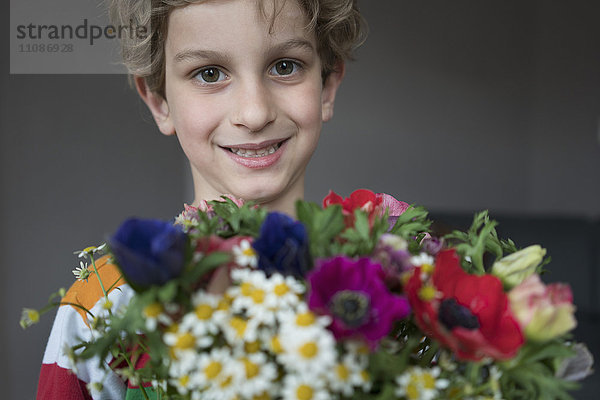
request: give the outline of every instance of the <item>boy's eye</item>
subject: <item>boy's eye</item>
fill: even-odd
[[[200,69],[196,74],[195,77],[200,80],[206,83],[215,83],[224,80],[226,77],[226,75],[216,67],[208,67]]]
[[[299,66],[296,62],[289,60],[282,60],[275,63],[270,72],[274,75],[282,75],[280,76],[290,75],[298,71]]]

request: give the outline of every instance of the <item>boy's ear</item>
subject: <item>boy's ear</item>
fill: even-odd
[[[333,116],[335,98],[337,90],[343,79],[345,72],[345,66],[344,62],[338,62],[333,70],[327,77],[323,85],[322,98],[322,118],[323,122],[329,121]]]
[[[136,76],[134,78],[136,88],[140,96],[150,110],[159,129],[164,135],[171,135],[175,134],[175,127],[174,127],[167,102],[162,96],[157,93],[150,90],[146,83],[145,78]]]

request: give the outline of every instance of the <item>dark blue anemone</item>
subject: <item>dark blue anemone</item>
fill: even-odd
[[[303,224],[282,213],[274,212],[270,212],[267,216],[260,229],[260,236],[254,241],[253,246],[259,257],[258,262],[258,268],[263,270],[269,275],[273,273],[278,272],[284,275],[291,275],[300,278],[305,276],[310,267],[310,258],[308,236],[305,228]]]
[[[140,290],[153,285],[162,285],[180,275],[184,266],[187,238],[185,234],[179,227],[167,222],[156,220],[131,218],[124,222],[113,236],[109,238],[108,242],[115,259],[125,278],[135,289]]]

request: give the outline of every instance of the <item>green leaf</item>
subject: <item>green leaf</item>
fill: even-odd
[[[170,302],[174,299],[177,294],[178,290],[178,281],[172,280],[163,286],[159,288],[157,292],[157,296],[160,302],[165,303]]]
[[[186,275],[183,281],[189,284],[193,284],[197,282],[202,276],[209,272],[230,261],[231,255],[225,252],[213,252],[203,257],[194,267],[186,271]]]
[[[418,207],[410,206],[406,211],[399,216],[394,226],[390,231],[390,233],[400,236],[409,241],[421,233],[425,232],[429,232],[432,221],[428,220],[427,217],[428,213],[425,208],[420,206]]]

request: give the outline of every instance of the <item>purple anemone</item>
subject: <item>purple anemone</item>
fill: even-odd
[[[375,348],[378,342],[390,332],[394,322],[404,318],[410,313],[410,307],[407,300],[402,296],[394,295],[389,292],[384,282],[384,273],[381,266],[368,258],[354,259],[340,256],[330,259],[324,260],[310,273],[308,280],[310,287],[308,295],[308,307],[318,314],[331,316],[333,321],[330,327],[336,339],[355,337],[365,339],[371,348]]]

